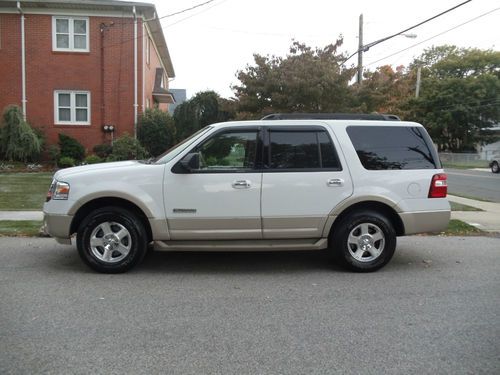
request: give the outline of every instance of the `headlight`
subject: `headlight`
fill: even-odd
[[[53,180],[51,185],[47,194],[46,200],[47,202],[51,200],[51,199],[56,200],[67,200],[69,195],[70,188],[69,184],[64,182]]]

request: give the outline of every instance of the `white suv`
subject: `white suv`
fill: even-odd
[[[154,160],[106,163],[59,170],[55,175],[44,206],[46,231],[61,243],[71,243],[71,236],[76,233],[76,243],[80,256],[87,265],[100,272],[114,273],[126,271],[140,262],[146,253],[148,244],[153,243],[154,249],[168,251],[214,250],[235,251],[301,250],[331,249],[342,264],[355,271],[374,271],[385,265],[392,258],[396,245],[396,237],[415,233],[440,231],[447,227],[451,209],[446,198],[447,189],[446,178],[431,140],[423,126],[413,122],[388,121],[383,116],[340,116],[340,120],[333,115],[318,115],[286,116],[280,115],[258,121],[228,122],[207,126]]]

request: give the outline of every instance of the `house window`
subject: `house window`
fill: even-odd
[[[54,91],[54,111],[55,123],[61,125],[90,125],[90,92],[86,91]]]
[[[149,109],[150,107],[150,99],[148,98],[146,98],[146,109]]]
[[[85,17],[66,17],[54,16],[52,28],[53,50],[58,51],[89,52],[89,34],[88,30],[89,23],[89,19]]]
[[[146,62],[149,66],[150,62],[150,40],[149,36],[146,36],[146,43],[145,50],[146,58]]]

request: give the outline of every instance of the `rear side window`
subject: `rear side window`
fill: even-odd
[[[305,131],[283,130],[271,130],[269,133],[269,169],[294,169],[326,169],[341,170],[340,165],[332,142],[326,131]]]
[[[348,126],[347,131],[362,164],[368,170],[418,169],[434,169],[438,167],[436,164],[434,154],[431,150],[432,145],[426,131],[418,127],[378,126]]]

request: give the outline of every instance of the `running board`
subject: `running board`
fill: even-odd
[[[278,251],[301,250],[319,250],[327,248],[328,243],[327,238],[321,238],[319,239],[296,239],[278,240],[274,239],[270,240],[233,240],[203,241],[177,241],[173,240],[169,241],[154,241],[154,250],[161,251]]]

